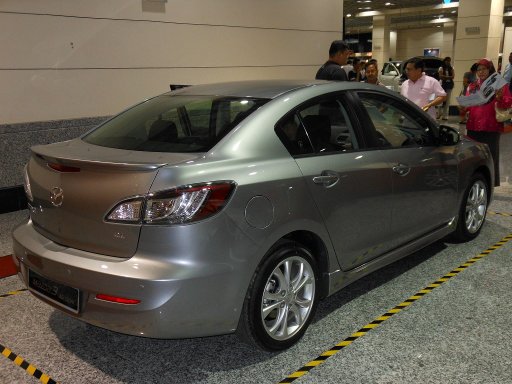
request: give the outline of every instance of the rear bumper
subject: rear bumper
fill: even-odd
[[[194,254],[190,259],[182,256],[180,260],[191,260],[189,264],[167,258],[157,259],[137,253],[129,259],[123,259],[91,253],[62,246],[49,240],[37,232],[30,221],[18,226],[13,233],[13,256],[18,269],[19,276],[28,287],[28,269],[50,280],[79,289],[81,302],[78,314],[68,313],[84,321],[104,328],[123,333],[154,338],[181,338],[216,335],[233,332],[236,328],[248,283],[245,273],[241,273],[238,267],[229,263],[211,263],[215,258],[210,247],[210,263],[201,262]],[[119,304],[96,299],[96,293],[141,300],[139,304],[133,305]],[[49,301],[36,292],[32,292],[39,298],[60,310],[68,311]],[[190,252],[203,251],[197,247],[191,246]]]

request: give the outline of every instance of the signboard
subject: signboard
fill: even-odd
[[[424,48],[424,56],[426,56],[439,57],[440,51],[440,49],[438,48]]]

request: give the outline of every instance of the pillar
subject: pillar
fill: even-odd
[[[444,23],[443,28],[443,41],[440,55],[442,58],[447,57],[452,57],[453,60],[454,47],[455,27],[454,21],[449,23]]]
[[[453,94],[458,94],[462,87],[462,78],[464,73],[468,71],[472,64],[484,57],[491,59],[497,68],[503,24],[503,18],[504,0],[460,0],[459,4],[454,54],[455,86]]]
[[[378,61],[379,68],[382,68],[383,64],[388,61],[389,57],[390,35],[390,27],[389,16],[381,15],[373,16],[372,43],[372,57]]]

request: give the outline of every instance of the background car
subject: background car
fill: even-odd
[[[299,340],[312,320],[318,301],[356,280],[451,233],[463,241],[476,237],[482,228],[494,185],[492,159],[487,146],[462,137],[451,127],[440,126],[415,105],[383,87],[349,82],[299,81],[256,81],[193,86],[166,93],[131,107],[78,139],[35,147],[25,170],[25,189],[30,207],[30,219],[13,231],[14,258],[21,279],[36,297],[83,321],[119,332],[153,338],[184,338],[237,332],[243,339],[267,350],[285,349]]]
[[[408,60],[404,61],[391,61],[384,63],[383,67],[379,74],[379,81],[389,89],[400,92],[400,88],[403,81],[408,80],[404,70]],[[443,62],[441,58],[429,56],[416,56],[425,62],[425,73],[430,76],[439,79],[438,71]]]
[[[379,74],[379,81],[389,89],[398,92],[400,91],[400,87],[403,81],[402,74],[404,73],[403,68],[403,61],[392,61],[384,63],[384,64]]]

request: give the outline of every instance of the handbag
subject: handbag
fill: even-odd
[[[504,109],[498,108],[496,104],[495,103],[496,120],[499,122],[504,122],[508,120],[512,119],[512,108],[508,108]]]
[[[454,85],[454,84],[453,80],[449,79],[447,80],[443,80],[442,83],[442,87],[445,91],[453,89]]]

